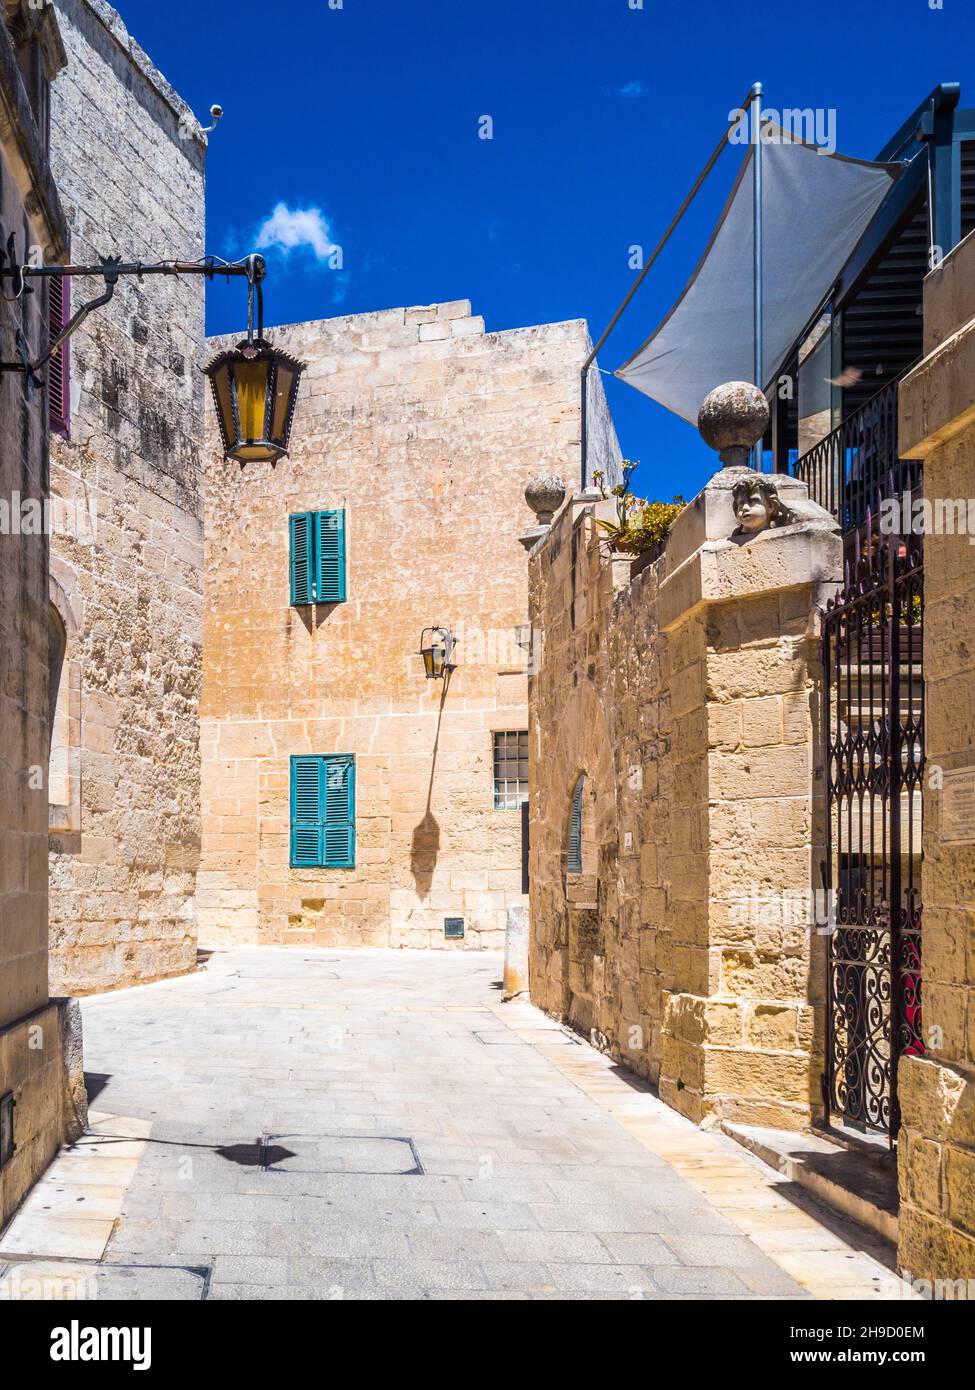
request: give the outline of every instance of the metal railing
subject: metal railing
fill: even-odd
[[[898,451],[898,378],[883,388],[828,435],[791,465],[790,473],[807,484],[810,499],[816,501],[836,518],[845,533],[860,528],[869,512],[876,517],[883,498],[910,492],[914,486],[918,466],[916,461],[899,459]]]

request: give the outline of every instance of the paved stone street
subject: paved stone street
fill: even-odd
[[[724,1135],[700,1132],[600,1054],[524,1002],[500,1003],[500,957],[486,953],[294,950],[267,947],[215,953],[195,975],[84,1000],[85,1052],[92,1097],[92,1133],[57,1161],[0,1242],[0,1281],[80,1272],[102,1296],[192,1298],[696,1298],[903,1297],[906,1289],[876,1257],[884,1252],[862,1232],[822,1213]]]

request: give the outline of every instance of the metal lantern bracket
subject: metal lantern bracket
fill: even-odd
[[[8,300],[16,300],[35,291],[28,281],[38,278],[100,276],[105,286],[101,294],[81,305],[43,354],[32,361],[22,330],[18,330],[16,338],[18,361],[0,361],[0,371],[23,373],[28,397],[44,383],[35,375],[58,351],[92,312],[110,302],[120,276],[134,276],[140,280],[147,275],[204,275],[211,281],[217,276],[246,277],[248,284],[248,317],[247,342],[254,343],[254,315],[256,298],[258,340],[263,336],[263,299],[262,282],[266,274],[266,261],[258,254],[252,254],[236,262],[226,262],[210,255],[198,261],[123,262],[118,256],[102,257],[97,265],[72,264],[51,266],[35,266],[19,263],[15,254],[15,240],[12,234],[0,252],[0,294]],[[13,286],[13,293],[8,292],[7,285]]]

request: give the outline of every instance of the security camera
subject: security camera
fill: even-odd
[[[215,128],[217,123],[224,114],[223,109],[219,104],[213,104],[210,108],[210,113],[212,124],[208,127],[202,128],[202,133],[211,133]]]

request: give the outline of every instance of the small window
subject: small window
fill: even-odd
[[[528,798],[528,732],[524,731],[496,732],[494,738],[494,809],[517,810]]]
[[[344,509],[294,514],[289,517],[290,569],[291,606],[344,602],[346,598],[346,534]]]
[[[583,799],[585,784],[585,777],[580,775],[573,796],[568,833],[566,857],[566,872],[573,874],[582,874],[582,839]]]
[[[49,419],[51,432],[68,438],[70,434],[70,340],[66,340],[47,364],[48,400]],[[50,276],[48,282],[49,287],[48,342],[53,342],[63,330],[70,318],[70,278],[61,276]]]
[[[291,867],[334,867],[350,868],[355,866],[355,757],[351,754],[296,756],[291,757]]]

